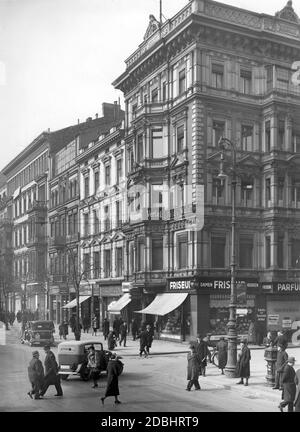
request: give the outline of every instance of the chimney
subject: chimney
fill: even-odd
[[[80,119],[78,119],[77,122],[78,125],[80,123]]]
[[[48,128],[48,133],[50,133],[50,128]]]
[[[95,116],[96,120],[98,117],[98,113],[96,113]]]

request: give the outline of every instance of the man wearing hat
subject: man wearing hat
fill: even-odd
[[[237,376],[240,377],[240,381],[236,384],[243,384],[248,387],[248,380],[250,376],[250,367],[251,353],[249,348],[248,347],[248,343],[247,339],[243,339],[242,342],[241,352],[239,354],[236,369]],[[245,378],[245,382],[244,384],[244,380]]]
[[[32,386],[32,390],[27,393],[30,398],[32,399],[34,394],[34,399],[41,399],[41,390],[43,385],[44,379],[44,369],[42,363],[39,359],[39,352],[37,351],[33,351],[32,355],[33,357],[30,362],[28,368],[28,376]]]
[[[282,413],[285,406],[288,406],[288,412],[293,412],[294,408],[293,406],[295,398],[296,393],[295,374],[294,366],[295,362],[295,357],[288,357],[288,361],[283,370],[282,381],[283,388],[282,397],[283,401],[279,405],[278,407]]]
[[[60,377],[58,374],[58,365],[56,361],[54,353],[50,350],[50,346],[47,345],[43,347],[46,354],[46,355],[44,363],[45,367],[45,381],[41,395],[43,396],[46,392],[48,388],[50,385],[54,385],[56,389],[57,393],[55,396],[63,396],[63,393],[60,382]]]

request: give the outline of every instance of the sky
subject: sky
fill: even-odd
[[[95,118],[95,113],[101,114],[102,102],[113,102],[119,99],[123,108],[123,94],[110,84],[125,71],[125,61],[141,44],[148,25],[150,13],[159,19],[159,0],[0,0],[0,170],[5,166],[39,135],[43,131],[50,129],[52,131],[72,125],[89,117]],[[223,3],[257,12],[273,15],[284,7],[288,0],[224,0]],[[188,0],[162,0],[164,18],[169,19],[188,3]],[[294,0],[294,8],[300,17],[300,5]]]

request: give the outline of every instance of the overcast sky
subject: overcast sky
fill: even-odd
[[[159,20],[159,0],[0,0],[0,170],[45,129],[55,130],[77,123],[78,118],[84,122],[88,116],[94,117],[97,112],[100,116],[102,102],[112,102],[120,98],[123,106],[122,93],[115,90],[111,84],[125,69],[125,59],[134,52],[142,42],[149,20],[149,14],[153,14]],[[222,3],[273,15],[286,4],[287,0],[226,0]],[[163,0],[163,16],[170,18],[189,2],[187,0]],[[300,5],[294,1],[295,10],[300,16]]]

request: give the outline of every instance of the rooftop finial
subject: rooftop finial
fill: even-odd
[[[292,0],[289,0],[284,8],[280,11],[275,14],[276,17],[292,22],[299,23],[299,18],[297,14],[295,12],[292,5]]]

